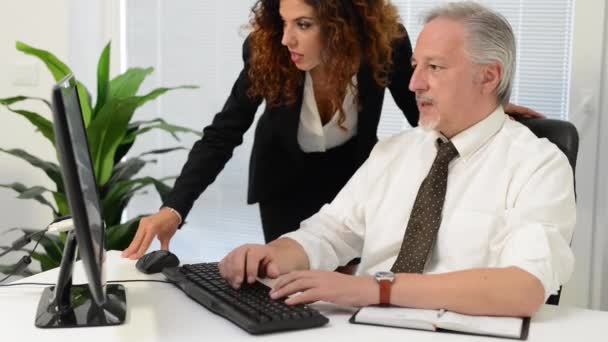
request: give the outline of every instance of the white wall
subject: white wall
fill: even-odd
[[[599,303],[602,310],[608,310],[608,200],[608,165],[608,137],[605,133],[600,135],[600,141],[598,151],[598,176],[596,184],[597,191],[595,210],[596,223],[595,227],[597,232],[596,247],[593,249],[597,252],[594,257],[598,260],[596,271],[601,284],[595,286],[592,296],[591,302],[593,307]],[[598,113],[600,132],[608,132],[608,119],[606,116],[608,113],[608,32],[608,6],[606,4],[604,18],[604,33],[603,42],[604,50],[601,58],[604,62],[603,69],[603,77],[600,92],[600,109]]]
[[[0,98],[18,95],[40,96],[49,99],[53,79],[44,66],[34,58],[25,55],[15,49],[15,41],[19,40],[36,47],[50,50],[60,58],[66,60],[68,48],[67,0],[40,1],[36,0],[22,0],[18,1],[0,1],[0,76]],[[34,133],[34,127],[26,120],[7,110],[2,106],[0,110],[0,148],[21,148],[43,159],[56,161],[54,150],[49,142],[38,133]],[[12,190],[0,189],[0,218],[0,234],[10,227],[23,227],[42,228],[53,218],[50,210],[31,200],[18,200]],[[54,186],[43,172],[14,157],[0,153],[0,183],[9,183],[17,181],[30,186],[37,185]],[[25,69],[26,73],[37,78],[36,84],[31,86],[21,86],[13,84],[16,69]],[[38,111],[46,117],[50,119],[50,110],[36,103],[27,105],[30,110]],[[0,245],[7,245],[16,235],[0,235]],[[3,258],[0,263],[9,261]]]
[[[580,0],[576,2],[572,63],[572,71],[570,97],[570,119],[579,130],[580,142],[576,176],[577,184],[577,226],[574,233],[573,248],[576,258],[575,271],[571,280],[564,288],[562,299],[563,303],[567,304],[600,309],[600,292],[608,293],[608,282],[602,282],[602,260],[607,254],[603,236],[607,220],[598,221],[600,213],[604,208],[598,206],[598,197],[604,196],[606,187],[600,188],[602,174],[597,166],[608,163],[605,153],[600,153],[600,147],[606,152],[606,142],[601,133],[602,118],[599,106],[601,100],[608,98],[600,92],[602,80],[602,69],[604,65],[603,52],[608,47],[605,43],[604,23],[606,16],[606,0]],[[602,147],[599,139],[604,139]],[[602,308],[608,310],[607,305]]]
[[[114,38],[111,75],[116,75],[119,68],[120,45],[119,32],[119,19],[120,1],[86,0],[56,0],[50,1],[32,0],[0,1],[0,76],[0,98],[20,95],[35,96],[50,99],[50,93],[54,80],[43,64],[34,58],[23,54],[15,49],[15,42],[19,40],[35,47],[47,50],[53,53],[71,67],[76,76],[86,85],[94,96],[96,89],[96,74],[98,57],[109,39]],[[0,245],[7,245],[21,235],[16,232],[2,235],[7,229],[14,227],[28,227],[40,229],[53,219],[51,210],[32,200],[18,200],[14,191],[0,188],[1,217],[0,228]],[[42,159],[56,162],[55,152],[51,144],[37,132],[27,120],[9,111],[2,106],[0,110],[0,147],[5,149],[20,148]],[[54,189],[54,185],[43,172],[16,158],[0,152],[0,183],[20,182],[28,186],[40,185]],[[52,115],[46,106],[33,102],[13,106],[35,111],[50,119]],[[17,85],[13,83],[17,77],[16,70],[21,70],[28,76],[38,80],[33,85]],[[10,255],[0,260],[0,264],[12,262],[17,258]]]
[[[67,24],[69,28],[67,32],[68,36],[68,56],[67,60],[76,77],[87,87],[95,100],[97,80],[97,65],[100,54],[108,42],[112,40],[110,64],[111,62],[110,77],[116,76],[120,70],[120,48],[121,44],[120,33],[120,12],[121,0],[67,0]]]

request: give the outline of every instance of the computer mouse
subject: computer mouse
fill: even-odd
[[[176,255],[168,251],[164,250],[158,250],[146,254],[139,259],[136,264],[136,268],[140,271],[146,274],[152,274],[160,272],[165,268],[170,267],[177,267],[180,262]]]

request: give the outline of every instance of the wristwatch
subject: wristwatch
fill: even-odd
[[[394,273],[389,271],[380,271],[376,272],[374,276],[380,287],[380,301],[379,306],[390,306],[390,301],[391,287],[395,277]]]

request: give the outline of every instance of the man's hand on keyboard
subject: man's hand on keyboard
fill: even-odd
[[[296,241],[286,238],[282,238],[273,241],[267,245],[249,244],[238,247],[223,258],[218,265],[221,276],[236,289],[240,288],[243,282],[254,283],[257,277],[263,277],[276,278],[280,275],[295,270],[302,270],[309,269],[309,265],[308,258],[303,248]]]
[[[237,248],[224,257],[219,263],[219,271],[223,278],[234,288],[239,288],[245,280],[249,283],[255,282],[257,276],[264,277],[275,278],[279,276],[279,267],[276,262],[277,256],[277,252],[275,247],[267,245],[249,244]]]
[[[367,306],[379,303],[379,293],[378,284],[372,276],[356,276],[348,275],[336,272],[322,271],[296,271],[281,276],[276,282],[271,293],[271,298],[276,299],[286,297],[299,292],[300,293],[287,299],[286,303],[290,305],[310,303],[318,301],[324,301],[334,303],[339,305],[358,306]]]

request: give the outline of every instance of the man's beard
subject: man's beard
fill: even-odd
[[[425,114],[421,111],[419,120],[418,125],[425,130],[430,131],[435,131],[439,125],[440,121],[439,115]],[[416,98],[418,105],[420,102],[424,102],[430,104],[434,107],[434,100],[432,97],[421,95],[416,94]],[[421,107],[419,104],[419,108]]]
[[[436,131],[438,126],[439,126],[440,120],[439,116],[428,117],[431,115],[426,115],[422,114],[418,122],[418,125],[422,128],[427,131]]]

